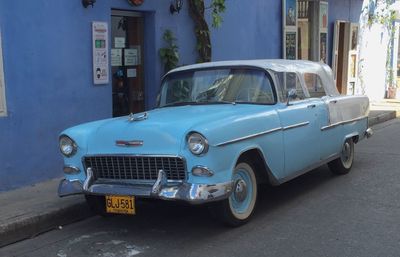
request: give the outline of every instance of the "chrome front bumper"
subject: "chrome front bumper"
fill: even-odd
[[[61,180],[58,190],[58,195],[62,197],[70,195],[79,194],[110,195],[132,195],[137,197],[161,199],[164,200],[178,200],[187,202],[193,204],[200,204],[225,199],[229,197],[233,187],[232,182],[228,182],[216,184],[194,184],[185,182],[177,183],[171,183],[167,182],[165,171],[160,170],[157,179],[153,185],[145,184],[137,184],[114,182],[108,182],[95,181],[94,179],[92,170],[88,168],[87,173],[87,177],[83,184],[78,180],[72,180],[72,181],[65,179]]]

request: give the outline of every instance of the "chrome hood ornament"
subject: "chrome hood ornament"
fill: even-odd
[[[148,118],[148,114],[149,113],[145,112],[141,114],[135,114],[131,113],[128,117],[128,120],[129,122],[138,121],[146,120]]]
[[[124,140],[118,140],[115,142],[117,146],[130,147],[141,146],[143,145],[143,141],[141,140],[132,140],[128,141]]]

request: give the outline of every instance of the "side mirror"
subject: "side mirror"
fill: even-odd
[[[289,103],[290,99],[294,99],[297,98],[297,90],[293,88],[294,89],[290,89],[287,93],[287,105],[289,105]]]

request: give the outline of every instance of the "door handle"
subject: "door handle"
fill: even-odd
[[[337,102],[337,100],[334,100],[330,101],[330,103],[336,104]]]
[[[315,108],[317,106],[314,104],[310,104],[312,105],[308,105],[307,108]]]

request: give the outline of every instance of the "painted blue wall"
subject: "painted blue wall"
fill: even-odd
[[[146,0],[141,7],[132,7],[124,0],[96,1],[94,8],[83,8],[80,0],[38,0],[32,1],[15,0],[11,1],[0,1],[0,27],[2,34],[8,116],[0,119],[0,191],[8,190],[52,178],[62,176],[62,161],[58,148],[58,135],[63,129],[84,122],[111,117],[112,109],[111,84],[96,86],[92,83],[91,21],[110,21],[111,9],[134,10],[143,12],[145,19],[145,58],[146,108],[153,108],[163,71],[157,50],[164,45],[162,35],[165,29],[171,29],[177,37],[182,64],[192,64],[196,59],[195,40],[192,21],[188,15],[186,0],[180,14],[170,15],[169,10],[170,0]],[[226,0],[227,8],[221,28],[212,30],[213,60],[268,58],[282,58],[281,1],[252,0],[246,1]],[[336,19],[355,19],[362,0],[334,0],[335,4],[330,4],[329,14],[331,23]]]
[[[330,0],[329,3],[329,33],[328,37],[329,39],[328,51],[329,63],[330,65],[332,62],[332,57],[333,39],[334,25],[336,20],[349,21],[354,23],[358,23],[362,8],[363,0]]]

